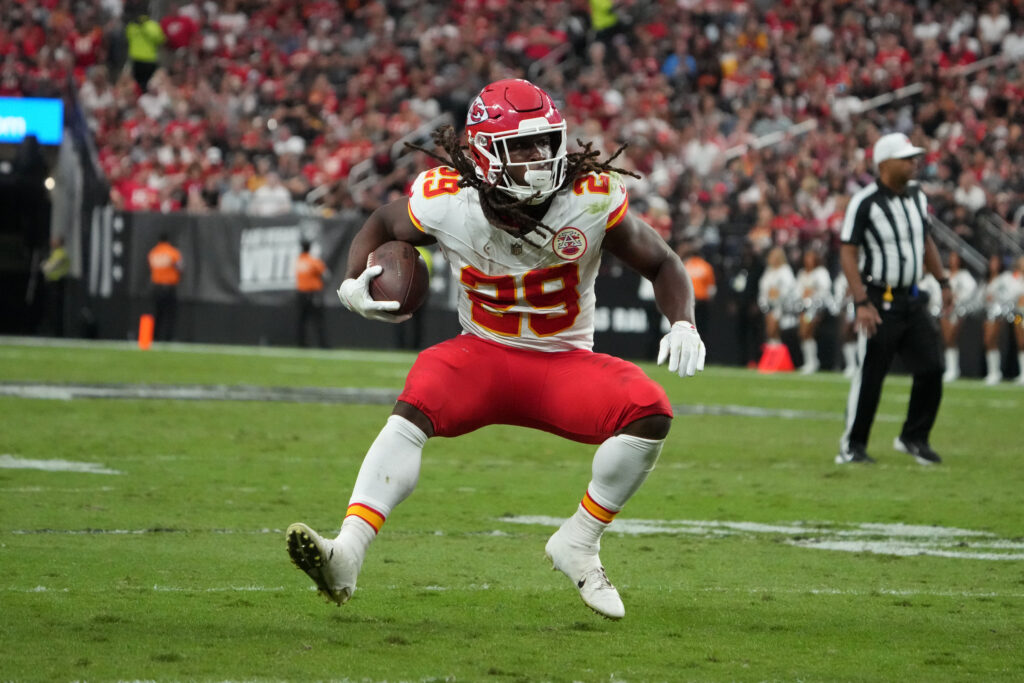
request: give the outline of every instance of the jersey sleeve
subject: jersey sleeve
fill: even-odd
[[[616,173],[591,173],[575,179],[569,192],[574,202],[582,202],[586,207],[586,212],[595,217],[604,216],[604,231],[611,230],[622,222],[628,213],[629,205],[628,193],[620,175]]]
[[[868,199],[869,193],[864,190],[862,190],[852,197],[847,207],[841,229],[840,237],[843,243],[857,245],[862,244],[866,228],[870,220],[870,210],[872,202]]]
[[[433,235],[435,230],[441,225],[451,209],[456,198],[467,190],[458,186],[460,175],[455,170],[448,167],[436,167],[420,174],[411,185],[409,192],[408,212],[410,220],[417,229],[429,235]]]
[[[922,221],[922,225],[925,235],[929,235],[932,231],[932,218],[929,212],[927,196],[918,181],[912,181],[913,195],[915,201],[918,205]]]
[[[608,178],[610,187],[609,192],[611,199],[610,205],[611,209],[606,222],[606,230],[610,230],[618,225],[624,220],[629,208],[629,199],[627,190],[621,178],[618,174],[603,174],[597,178]]]

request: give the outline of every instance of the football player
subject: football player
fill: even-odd
[[[706,350],[694,325],[694,290],[682,262],[653,229],[630,212],[627,194],[619,173],[587,145],[579,152],[568,153],[566,123],[548,93],[526,80],[510,79],[488,84],[471,103],[462,140],[447,126],[433,136],[448,157],[428,152],[444,164],[419,174],[407,196],[375,210],[353,240],[339,297],[348,309],[375,321],[400,322],[409,316],[392,314],[400,304],[371,299],[368,283],[382,271],[365,267],[369,253],[391,239],[418,245],[438,244],[459,286],[458,311],[463,333],[419,353],[391,416],[363,459],[339,535],[329,540],[303,524],[292,524],[287,531],[288,550],[293,562],[307,573],[327,599],[342,605],[352,596],[367,549],[394,508],[411,494],[417,483],[423,446],[431,436],[455,437],[495,423],[535,428],[598,447],[592,463],[592,478],[574,514],[550,538],[544,550],[554,566],[568,576],[586,605],[606,618],[619,619],[626,613],[619,595],[606,576],[599,557],[601,535],[654,468],[670,427],[673,411],[662,388],[632,363],[593,351],[595,283],[602,251],[609,251],[652,282],[657,304],[672,326],[660,343],[658,362],[683,378],[703,369]]]

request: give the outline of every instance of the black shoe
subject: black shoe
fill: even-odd
[[[940,456],[931,448],[927,442],[916,440],[906,440],[902,437],[897,437],[893,443],[893,447],[898,451],[912,455],[920,465],[929,465],[940,464],[942,461]]]
[[[835,456],[835,464],[872,464],[876,462],[866,451],[864,446],[858,444],[850,443],[840,453]]]

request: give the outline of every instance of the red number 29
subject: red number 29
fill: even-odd
[[[525,304],[537,310],[526,315],[529,327],[538,336],[550,336],[570,328],[575,322],[579,314],[579,275],[577,263],[567,263],[556,266],[529,271],[522,276],[521,284],[513,275],[487,275],[470,266],[463,268],[460,280],[468,289],[468,295],[472,301],[471,314],[473,321],[485,328],[504,336],[521,336],[523,313],[508,310],[519,302],[519,292]],[[563,309],[553,313],[543,312],[556,308]]]

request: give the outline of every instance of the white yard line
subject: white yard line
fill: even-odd
[[[69,472],[112,475],[121,475],[123,472],[105,467],[102,463],[71,461],[56,459],[26,459],[7,454],[0,454],[0,469],[29,469],[56,472]]]

